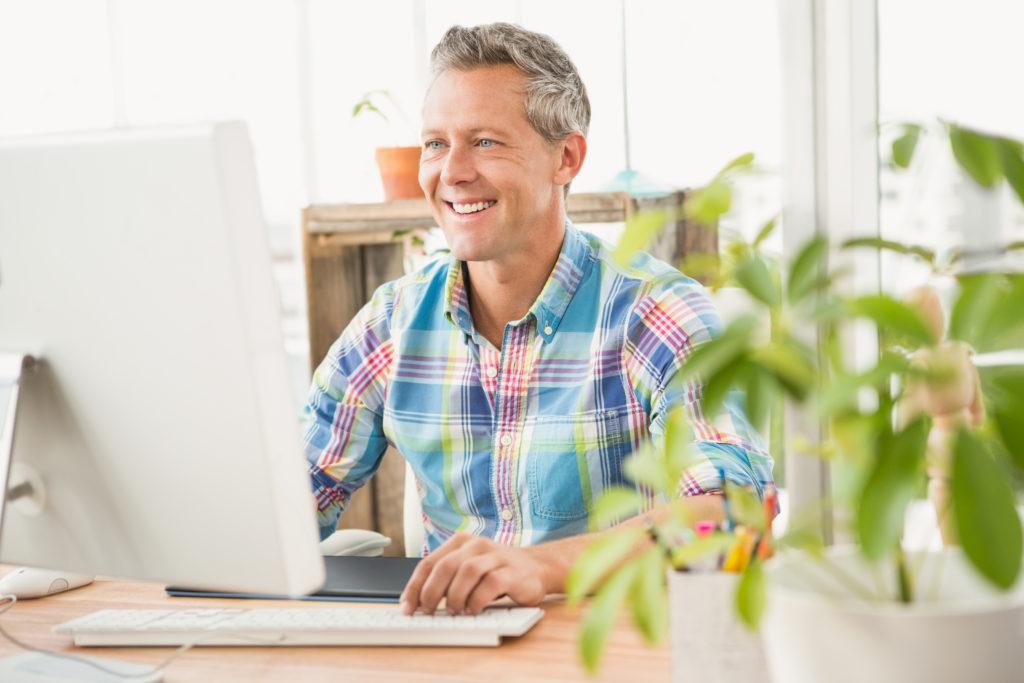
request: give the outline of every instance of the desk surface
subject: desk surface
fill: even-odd
[[[583,610],[567,607],[560,599],[552,599],[544,604],[545,617],[523,637],[507,639],[497,648],[414,648],[204,647],[192,649],[171,663],[165,671],[165,681],[333,681],[467,681],[493,683],[505,681],[667,681],[670,677],[670,654],[666,644],[653,649],[645,645],[624,616],[612,633],[598,677],[589,678],[578,661],[576,641]],[[51,634],[52,625],[104,608],[275,607],[282,607],[282,601],[271,601],[166,597],[160,584],[99,578],[90,586],[43,599],[22,601],[0,617],[0,622],[14,637],[45,649],[88,654],[151,664],[159,663],[171,653],[170,648],[75,648],[68,637]],[[0,656],[8,656],[21,651],[0,637]],[[324,608],[343,606],[350,603],[303,603],[303,607]]]

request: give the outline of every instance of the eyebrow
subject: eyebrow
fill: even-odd
[[[465,134],[470,135],[477,135],[483,133],[489,133],[498,136],[508,135],[508,133],[500,129],[489,126],[477,126],[464,131]],[[442,129],[435,128],[421,130],[421,136],[426,137],[439,135],[443,132]]]

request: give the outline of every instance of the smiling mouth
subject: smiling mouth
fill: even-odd
[[[496,200],[490,200],[471,203],[459,203],[447,202],[448,204],[457,214],[464,215],[476,213],[483,211],[491,207],[497,203]]]

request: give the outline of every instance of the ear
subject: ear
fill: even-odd
[[[573,180],[581,169],[587,152],[587,144],[586,139],[580,131],[572,131],[559,145],[559,164],[555,171],[554,180],[555,184],[564,186]]]

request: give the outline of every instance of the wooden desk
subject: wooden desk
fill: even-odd
[[[625,617],[611,637],[599,676],[590,679],[579,662],[575,644],[583,611],[570,608],[557,598],[543,605],[546,616],[524,636],[506,640],[498,648],[268,647],[201,647],[190,650],[171,663],[165,671],[166,682],[184,681],[391,681],[479,682],[494,683],[510,681],[550,682],[577,681],[668,681],[670,677],[670,655],[667,645],[652,649],[645,645]],[[5,629],[15,637],[48,650],[86,654],[157,665],[173,651],[169,648],[75,648],[68,637],[51,634],[51,626],[103,608],[280,607],[285,605],[318,608],[340,607],[350,603],[290,602],[166,597],[161,584],[101,579],[90,586],[43,599],[22,601],[0,617]],[[0,657],[21,652],[12,643],[0,638]]]

